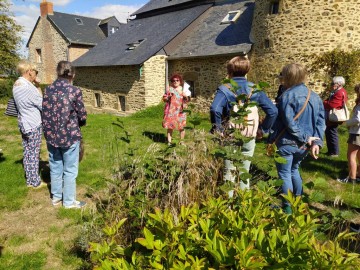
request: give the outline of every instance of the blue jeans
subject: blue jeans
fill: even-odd
[[[63,206],[69,206],[75,203],[76,199],[76,178],[78,174],[79,160],[79,148],[80,142],[77,142],[68,148],[56,147],[49,144],[47,146],[49,153],[49,159],[51,182],[51,191],[53,200],[63,199]]]
[[[299,167],[302,160],[307,156],[308,150],[299,148],[297,146],[287,145],[283,145],[278,147],[278,152],[280,156],[286,159],[286,163],[284,164],[280,163],[276,163],[279,178],[283,180],[282,191],[283,194],[288,194],[289,190],[296,196],[302,196],[302,179],[299,172]],[[284,201],[284,205],[288,205],[288,202]]]
[[[338,128],[338,124],[334,123],[330,123],[330,124],[326,126],[325,134],[327,147],[328,149],[328,154],[333,155],[338,155],[339,153],[338,131],[337,128]]]
[[[235,183],[236,176],[235,172],[236,168],[233,163],[233,161],[229,160],[225,159],[227,160],[224,160],[224,180],[233,182]],[[253,139],[241,145],[241,154],[245,157],[251,157],[253,156],[256,144],[255,139]],[[248,173],[250,169],[251,161],[244,158],[244,160],[243,160],[240,168],[244,168]],[[251,180],[247,179],[244,181],[240,181],[240,187],[242,190],[249,189],[250,187],[250,181]],[[232,190],[228,193],[230,198],[233,197],[233,190]]]

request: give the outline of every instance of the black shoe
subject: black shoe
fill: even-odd
[[[337,179],[338,182],[343,183],[348,183],[352,184],[356,183],[356,179],[352,179],[349,177],[348,177],[341,179]]]

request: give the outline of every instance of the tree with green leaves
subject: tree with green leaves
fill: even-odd
[[[7,0],[0,0],[0,74],[11,74],[15,67],[19,59],[19,56],[17,50],[21,40],[20,35],[22,27],[16,23],[10,10],[11,3]]]

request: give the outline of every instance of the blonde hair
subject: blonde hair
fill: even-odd
[[[283,84],[287,89],[291,87],[305,82],[307,74],[306,68],[300,64],[296,63],[292,63],[287,65],[283,67],[281,74],[282,74],[282,78],[281,79]]]
[[[37,66],[33,64],[27,60],[20,60],[20,62],[18,64],[16,69],[17,71],[20,75],[24,75],[27,71],[32,70],[37,70],[36,67]]]
[[[237,56],[233,58],[227,63],[227,71],[229,76],[234,77],[240,76],[244,76],[249,72],[250,68],[250,60],[246,57],[248,56]]]

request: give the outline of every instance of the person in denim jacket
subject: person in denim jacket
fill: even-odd
[[[304,83],[306,78],[306,70],[302,65],[295,63],[284,66],[282,70],[283,82],[286,90],[282,95],[278,103],[279,114],[273,127],[273,131],[269,137],[269,143],[275,143],[278,149],[278,154],[286,160],[286,164],[276,162],[277,169],[279,178],[283,180],[282,193],[287,195],[290,190],[295,196],[302,196],[302,179],[299,172],[299,168],[301,161],[305,158],[309,151],[314,158],[317,159],[320,147],[322,147],[325,128],[325,113],[323,103],[321,99],[315,92],[311,91],[309,100],[304,110],[296,121],[294,118],[304,105],[309,92]],[[291,208],[288,202],[284,199],[283,204],[284,212],[291,213]]]
[[[228,78],[230,78],[236,82],[238,86],[236,94],[231,91],[224,85],[219,86],[216,93],[210,108],[210,115],[212,126],[211,133],[217,132],[223,134],[226,125],[229,119],[230,113],[234,102],[236,102],[236,96],[242,94],[249,95],[252,89],[253,83],[247,81],[245,77],[250,69],[250,60],[245,56],[237,56],[228,61],[227,68]],[[272,102],[262,90],[251,95],[250,100],[257,102],[258,106],[265,112],[266,116],[263,122],[259,125],[258,132],[260,135],[269,133],[271,127],[275,121],[278,113],[276,106]],[[241,153],[245,156],[252,157],[255,149],[255,138],[252,138],[250,141],[242,143],[241,148]],[[225,160],[225,166],[224,179],[234,182],[236,177],[230,172],[236,169],[235,168],[230,160]],[[243,160],[243,168],[249,172],[250,167],[250,160]],[[248,189],[250,185],[249,180],[245,182],[240,182],[240,188],[244,189]],[[232,191],[228,194],[232,197]]]

